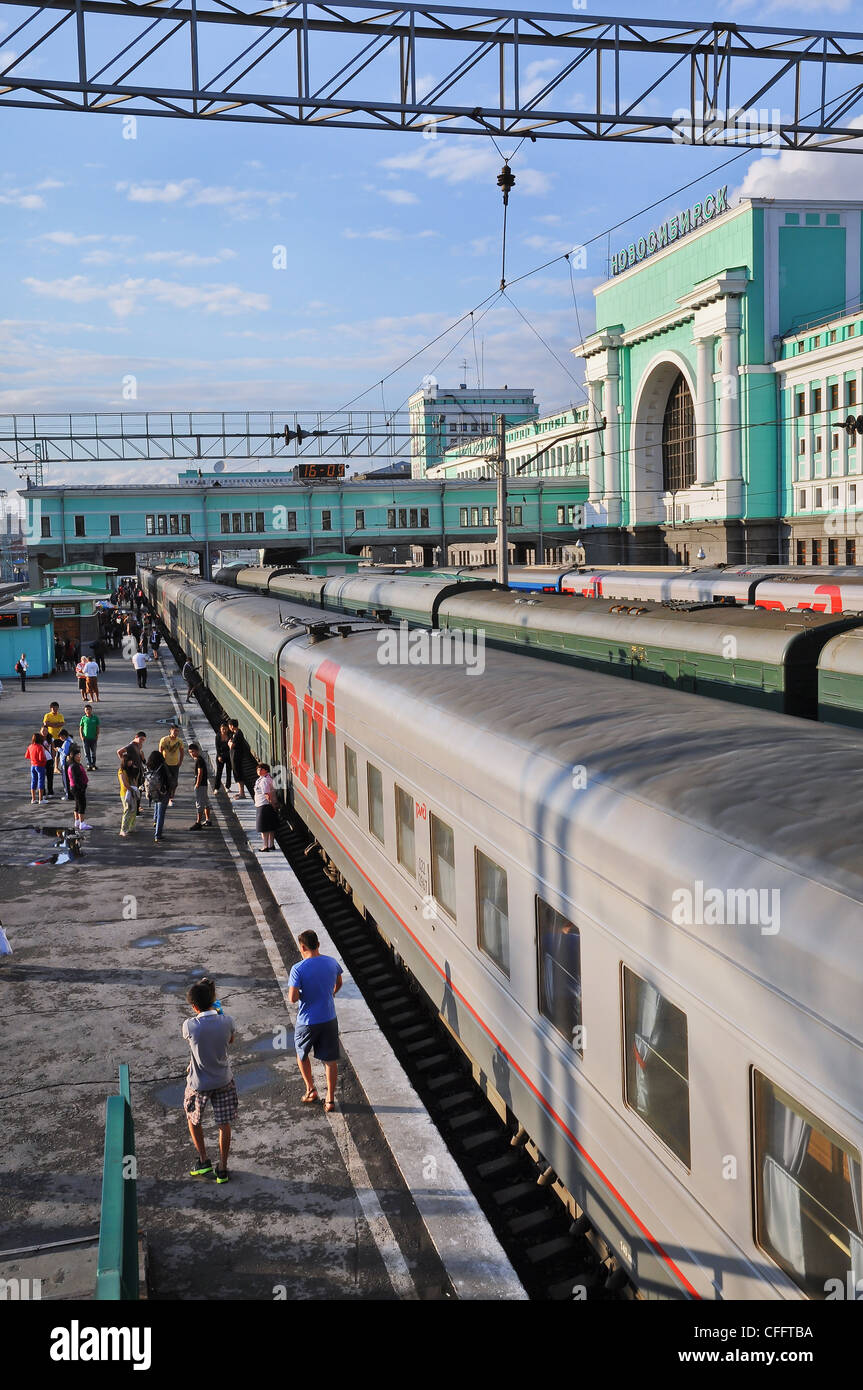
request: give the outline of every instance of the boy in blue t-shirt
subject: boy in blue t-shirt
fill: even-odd
[[[303,1103],[309,1104],[319,1100],[313,1081],[310,1053],[313,1049],[315,1058],[324,1064],[327,1084],[326,1111],[334,1110],[339,1054],[338,1027],[334,998],[342,986],[342,968],[335,959],[320,954],[320,944],[316,932],[309,930],[300,934],[298,939],[303,959],[292,967],[289,977],[289,1001],[299,1005],[295,1034],[295,1045],[299,1069],[306,1085]]]

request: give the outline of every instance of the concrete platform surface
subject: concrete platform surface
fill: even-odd
[[[118,1063],[130,1063],[138,1168],[139,1225],[148,1239],[152,1298],[161,1299],[430,1299],[452,1296],[452,1286],[350,1065],[341,1068],[339,1127],[317,1106],[301,1106],[303,1087],[293,1054],[291,1022],[279,983],[298,954],[222,791],[218,827],[194,834],[187,829],[194,818],[191,773],[184,769],[176,802],[167,812],[164,843],[154,844],[147,805],[130,839],[121,839],[116,749],[141,728],[152,750],[174,716],[172,700],[161,676],[151,668],[148,690],[138,691],[130,666],[117,655],[101,680],[99,770],[89,778],[87,819],[92,825],[82,858],[52,862],[53,829],[72,824],[71,804],[57,799],[32,808],[24,749],[52,698],[76,730],[82,706],[71,673],[32,683],[23,695],[8,682],[0,704],[0,754],[7,773],[0,781],[0,915],[14,954],[0,959],[0,1006],[4,1023],[0,1157],[0,1253],[91,1234],[98,1228],[106,1096],[116,1091]],[[232,1057],[240,1098],[227,1186],[187,1176],[193,1153],[181,1107],[188,1048],[179,1030],[189,1015],[185,989],[200,974],[212,975],[238,1030]],[[64,1261],[39,1258],[44,1298],[63,1297]],[[211,1158],[218,1152],[211,1118],[204,1123]],[[269,953],[257,920],[263,920],[278,954]],[[410,1088],[390,1103],[412,1105]]]

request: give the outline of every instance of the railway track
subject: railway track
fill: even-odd
[[[347,891],[338,883],[336,869],[328,867],[302,821],[292,812],[293,828],[281,830],[276,839],[370,1007],[378,1023],[451,1152],[530,1297],[539,1300],[615,1300],[635,1296],[631,1284],[592,1231],[586,1217],[574,1217],[553,1190],[553,1174],[511,1115],[503,1119],[474,1076],[471,1064],[423,992],[373,925],[356,909]]]

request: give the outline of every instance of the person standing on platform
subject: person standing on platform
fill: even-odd
[[[98,677],[100,672],[99,663],[93,658],[85,662],[84,671],[86,682],[85,688],[88,699],[98,703],[100,700],[98,684]]]
[[[126,758],[118,770],[118,777],[120,792],[120,796],[123,807],[121,826],[119,833],[120,837],[127,837],[133,830],[139,808],[139,792],[137,782],[138,771],[134,759]]]
[[[187,693],[185,703],[187,706],[203,685],[202,679],[194,667],[188,659],[182,669],[182,678],[187,684]]]
[[[86,790],[88,783],[87,773],[82,765],[80,750],[76,749],[72,754],[68,767],[68,778],[71,794],[74,799],[74,817],[76,830],[84,830],[93,828],[84,819],[86,808]]]
[[[238,788],[238,792],[234,794],[233,799],[246,799],[244,781],[246,760],[250,756],[248,744],[239,727],[238,720],[231,718],[228,722],[229,728],[229,747],[234,778]]]
[[[167,805],[171,805],[170,796],[170,780],[166,763],[161,750],[154,750],[148,758],[144,784],[148,800],[153,807],[154,840],[158,843],[162,840]]]
[[[195,779],[194,786],[196,814],[196,821],[189,830],[199,830],[205,825],[208,829],[211,824],[208,787],[208,773],[207,764],[199,744],[192,742],[188,745],[190,756],[194,758]]]
[[[184,760],[185,752],[178,725],[171,724],[168,734],[159,741],[158,748],[163,757],[165,765],[165,775],[169,791],[169,805],[173,805],[173,798],[176,792],[180,769]]]
[[[57,756],[57,763],[61,781],[61,799],[70,799],[70,791],[68,779],[68,766],[71,759],[71,754],[73,746],[73,741],[67,729],[63,728],[59,736],[60,744]]]
[[[212,1103],[214,1119],[219,1131],[219,1165],[215,1170],[216,1183],[229,1182],[228,1161],[233,1123],[237,1116],[239,1103],[227,1049],[234,1039],[235,1029],[232,1017],[217,1010],[214,1003],[214,987],[211,980],[200,980],[187,991],[187,1001],[194,1010],[195,1017],[183,1023],[182,1035],[189,1044],[191,1052],[184,1098],[184,1110],[198,1158],[190,1170],[191,1177],[209,1177],[214,1171],[209,1160],[201,1122],[207,1101]]]
[[[334,1110],[339,1056],[339,1036],[334,997],[342,987],[342,968],[334,958],[321,955],[319,939],[314,931],[306,930],[298,938],[303,960],[292,967],[289,977],[289,1001],[299,1005],[294,1037],[299,1069],[307,1088],[302,1102],[308,1104],[319,1099],[313,1080],[310,1052],[314,1050],[315,1059],[324,1063],[327,1084],[326,1111]]]
[[[131,761],[135,774],[135,785],[139,787],[143,784],[145,765],[144,745],[147,736],[145,732],[139,730],[131,742],[126,746],[117,750],[117,754],[122,766],[126,760]]]
[[[83,702],[86,703],[87,699],[87,692],[86,688],[87,684],[86,671],[86,667],[87,663],[85,658],[76,659],[75,672],[78,682],[78,687]]]
[[[232,783],[231,752],[229,745],[230,730],[227,722],[221,721],[215,741],[216,761],[216,771],[212,790],[217,791],[220,785],[223,771],[225,775],[225,790],[229,791]]]
[[[46,790],[45,795],[46,799],[53,798],[53,787],[55,768],[55,753],[54,740],[48,728],[44,723],[39,731],[41,740],[46,751],[45,771],[46,775]]]
[[[94,658],[97,662],[101,673],[106,673],[105,646],[104,636],[100,636],[93,644],[92,648]]]
[[[131,661],[136,672],[138,688],[145,689],[147,684],[147,667],[151,659],[144,651],[136,651],[132,656]]]
[[[22,652],[14,668],[20,679],[22,692],[26,694],[26,678],[29,665],[25,653]]]
[[[256,828],[262,833],[262,847],[260,852],[271,852],[274,848],[274,836],[279,824],[277,796],[268,764],[260,763],[257,768],[258,777],[254,785],[254,802],[256,809]]]
[[[49,709],[43,717],[43,728],[46,728],[50,734],[52,739],[58,737],[65,724],[65,719],[60,711],[58,702],[55,701],[50,704]]]
[[[46,750],[38,733],[35,731],[25,753],[25,758],[31,763],[31,804],[37,804],[37,794],[39,804],[44,800],[46,780],[45,776]]]
[[[96,760],[97,752],[97,746],[100,730],[100,722],[99,717],[93,714],[92,705],[86,703],[79,726],[79,730],[87,760],[87,767],[89,771],[97,770]]]
[[[154,622],[150,635],[151,654],[154,661],[159,661],[159,651],[162,638],[161,632]]]

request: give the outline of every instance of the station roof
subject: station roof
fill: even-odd
[[[330,551],[306,555],[297,560],[297,564],[328,562],[352,562],[359,563],[359,555],[335,551]]]
[[[58,567],[48,572],[52,575],[67,574],[95,573],[106,574],[114,574],[118,572],[116,567],[110,567],[96,563],[80,562],[75,562]]]
[[[22,599],[39,601],[50,604],[60,604],[72,602],[94,601],[108,595],[102,591],[91,589],[61,588],[57,586],[20,595]]]

